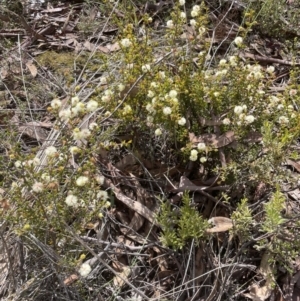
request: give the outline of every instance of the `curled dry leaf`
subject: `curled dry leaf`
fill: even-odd
[[[32,60],[31,60],[27,62],[26,65],[30,72],[33,78],[35,78],[37,74],[37,69],[35,65],[34,65]]]
[[[214,225],[214,227],[206,230],[209,233],[224,232],[229,230],[232,229],[233,225],[233,221],[229,218],[223,217],[214,217],[208,220],[208,222]]]
[[[126,283],[127,282],[123,280],[127,280],[128,282],[128,277],[131,273],[131,268],[127,266],[125,267],[124,267],[122,272],[117,274],[116,275],[113,279],[113,283],[115,287],[122,288]]]

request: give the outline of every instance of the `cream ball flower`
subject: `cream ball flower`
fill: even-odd
[[[227,61],[225,59],[221,59],[219,62],[219,66],[223,66],[226,65]]]
[[[168,20],[166,24],[167,27],[171,29],[172,28],[174,28],[174,25],[173,20]]]
[[[77,96],[75,96],[71,98],[71,104],[72,106],[76,106],[79,101],[79,97]]]
[[[47,157],[53,157],[57,155],[58,153],[57,149],[53,146],[50,146],[45,149],[45,153]]]
[[[121,83],[121,85],[120,83],[117,87],[118,91],[122,92],[125,88],[125,85]]]
[[[185,4],[185,0],[179,0],[179,5],[182,6]]]
[[[176,90],[171,90],[171,92],[170,90],[168,94],[170,98],[176,98],[178,94]]]
[[[241,106],[235,106],[234,111],[234,112],[236,115],[240,115],[243,111],[243,107]]]
[[[289,119],[285,116],[280,116],[279,119],[279,123],[282,124],[288,124],[289,123]]]
[[[100,78],[100,83],[104,85],[107,84],[107,77],[103,76]]]
[[[79,272],[79,273],[83,278],[87,277],[90,273],[92,269],[90,265],[86,263],[83,263],[80,268],[78,272]]]
[[[243,42],[243,38],[238,36],[238,38],[237,36],[234,40],[234,42],[239,48],[241,46]]]
[[[77,208],[79,205],[78,201],[78,197],[72,194],[71,194],[67,196],[65,202],[69,207],[72,207]]]
[[[101,190],[97,193],[97,197],[99,200],[106,201],[107,201],[108,197],[108,193],[106,191]]]
[[[32,191],[33,191],[37,193],[39,193],[43,191],[44,189],[44,184],[40,182],[35,182],[32,187]]]
[[[270,74],[274,73],[275,69],[274,66],[269,66],[266,70],[266,72]]]
[[[161,79],[165,79],[166,77],[166,75],[164,71],[160,71],[159,70],[158,75]]]
[[[54,109],[58,109],[62,106],[62,102],[58,99],[56,98],[52,100],[51,103],[51,107]]]
[[[98,129],[98,124],[96,122],[91,122],[93,123],[90,123],[88,128],[90,129],[88,130],[94,131],[92,130]]]
[[[122,47],[127,48],[131,46],[132,44],[133,43],[129,40],[131,39],[125,38],[120,41],[121,46],[124,46]]]
[[[224,125],[230,125],[231,122],[229,118],[224,118],[222,122]]]
[[[62,110],[59,113],[59,118],[64,121],[68,121],[71,117],[72,113],[70,108]]]
[[[184,19],[186,18],[186,13],[185,12],[181,12],[180,15],[181,18]]]
[[[79,150],[81,149],[76,146],[71,146],[69,149],[70,153],[74,155],[80,153],[81,150]]]
[[[198,155],[198,151],[194,149],[190,151],[192,152],[190,153],[192,157],[193,156],[197,156]]]
[[[166,115],[170,115],[172,113],[172,109],[169,107],[164,107],[163,109],[163,113]]]
[[[247,115],[246,117],[245,115],[244,121],[248,124],[250,124],[254,122],[255,121],[255,117],[252,115]]]
[[[79,140],[83,139],[83,137],[81,132],[79,128],[75,128],[73,131],[72,135],[75,140]]]
[[[190,25],[194,27],[198,24],[197,23],[195,19],[191,19],[190,21]]]
[[[91,131],[88,129],[84,129],[82,130],[81,131],[81,135],[83,139],[84,139],[88,138],[91,134]]]
[[[160,130],[159,128],[155,130],[155,136],[159,136],[163,134],[162,133],[161,128]]]
[[[149,98],[153,98],[155,95],[155,93],[151,90],[149,90],[147,94],[147,95]]]
[[[186,123],[186,119],[183,117],[179,119],[178,122],[179,125],[184,126]]]
[[[20,168],[22,166],[22,162],[19,160],[14,163],[14,164],[16,168]]]
[[[199,144],[198,142],[197,148],[199,151],[203,151],[206,150],[206,144],[202,142],[200,142]]]
[[[150,64],[146,64],[142,66],[142,71],[145,73],[150,71],[151,69],[151,68]]]
[[[88,112],[95,112],[97,110],[98,106],[98,102],[94,100],[90,100],[86,105],[86,108]]]
[[[86,185],[89,181],[89,178],[85,176],[81,176],[76,179],[76,184],[77,186],[82,187]]]
[[[201,157],[200,160],[201,163],[205,163],[207,160],[207,158],[205,157]]]
[[[147,122],[149,123],[153,123],[154,119],[153,116],[149,115],[147,117]]]
[[[103,185],[105,180],[104,176],[100,174],[99,174],[94,177],[94,178],[96,182],[100,185]]]

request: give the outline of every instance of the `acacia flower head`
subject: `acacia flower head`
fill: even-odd
[[[279,123],[282,124],[288,124],[289,123],[289,119],[285,116],[280,116],[279,119]]]
[[[58,99],[56,98],[52,100],[51,103],[51,107],[54,109],[58,109],[62,106],[62,102]]]
[[[62,110],[59,113],[59,118],[64,121],[68,121],[71,117],[72,113],[70,108]]]
[[[131,39],[125,38],[120,41],[122,42],[120,42],[123,47],[126,48],[130,47],[132,44],[133,43],[129,40]]]
[[[108,193],[106,191],[100,190],[97,194],[97,198],[100,200],[107,201],[108,197]]]
[[[98,102],[94,100],[90,100],[86,105],[86,108],[88,112],[95,112],[97,110],[98,106]]]
[[[150,71],[151,69],[151,68],[150,64],[146,64],[142,66],[142,71],[145,73]]]
[[[166,24],[167,27],[171,29],[172,28],[174,28],[174,25],[173,20],[168,20]]]
[[[172,90],[168,92],[170,93],[168,94],[170,98],[176,98],[178,94],[176,90]]]
[[[197,147],[199,151],[202,151],[206,150],[206,146],[205,143],[201,142],[199,143],[198,143]]]
[[[35,182],[32,187],[32,189],[34,192],[39,193],[43,191],[44,189],[44,184],[40,182]]]
[[[164,107],[163,109],[163,113],[166,115],[170,115],[172,111],[173,110],[169,107]]]
[[[254,122],[255,118],[253,115],[247,115],[246,117],[245,115],[244,121],[248,124],[250,124]]]
[[[243,40],[243,38],[238,36],[238,37],[235,38],[234,42],[238,47],[242,46]]]
[[[90,265],[86,263],[83,263],[80,268],[78,272],[79,272],[80,275],[84,278],[88,276],[92,269]]]
[[[155,130],[155,136],[160,136],[162,133],[161,128],[160,130],[159,128]]]
[[[50,157],[54,157],[58,152],[56,148],[53,146],[48,146],[45,150],[45,152],[46,156]]]
[[[179,5],[182,6],[185,4],[185,0],[179,0]]]
[[[76,185],[80,187],[84,186],[89,182],[89,178],[85,176],[81,176],[77,178],[76,181]]]
[[[207,160],[207,158],[205,157],[201,157],[200,160],[201,163],[205,163]]]
[[[77,208],[79,206],[78,201],[78,197],[75,195],[71,194],[67,196],[65,202],[69,207],[72,207]]]
[[[240,115],[243,111],[243,107],[241,106],[235,106],[234,111],[234,112],[236,115]]]
[[[183,117],[178,120],[178,124],[182,126],[186,124],[186,119]]]
[[[71,99],[71,104],[72,106],[76,106],[79,101],[79,97],[77,96],[73,97]]]

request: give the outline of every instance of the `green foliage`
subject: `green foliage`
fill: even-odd
[[[249,207],[247,198],[243,198],[239,204],[238,205],[236,210],[232,213],[231,218],[233,220],[234,226],[233,230],[233,234],[237,235],[241,243],[243,243],[249,240],[251,236],[251,230],[250,228],[253,223],[253,219],[250,208]]]
[[[174,208],[167,202],[162,202],[161,207],[160,213],[158,219],[163,231],[161,238],[162,243],[166,246],[171,247],[175,249],[180,249],[184,247],[188,242],[194,239],[199,243],[199,240],[204,238],[206,229],[209,227],[208,222],[204,220],[198,212],[192,206],[190,198],[187,192],[183,194],[182,202],[182,206],[178,208]]]

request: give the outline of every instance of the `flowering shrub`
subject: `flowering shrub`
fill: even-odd
[[[143,36],[137,36],[134,25],[128,21],[122,28],[118,43],[120,50],[114,57],[114,72],[109,64],[103,67],[104,73],[99,80],[99,84],[86,100],[74,91],[66,103],[54,97],[47,110],[56,121],[55,130],[59,132],[55,141],[47,141],[41,158],[31,153],[25,155],[17,145],[11,151],[9,164],[11,175],[2,180],[11,209],[5,212],[7,219],[14,223],[17,235],[32,233],[65,254],[74,246],[75,242],[69,234],[67,226],[71,225],[76,233],[82,233],[89,222],[102,219],[112,204],[113,193],[105,188],[105,179],[97,159],[100,149],[113,153],[138,148],[148,158],[157,157],[168,166],[184,166],[188,163],[194,168],[216,176],[220,183],[233,186],[248,185],[253,187],[262,182],[274,189],[277,184],[285,181],[296,182],[287,169],[282,169],[282,162],[289,157],[297,157],[290,147],[300,133],[299,114],[296,108],[300,98],[300,91],[296,74],[292,72],[291,81],[284,92],[269,93],[275,76],[274,66],[263,67],[259,64],[242,60],[239,55],[247,40],[243,30],[231,42],[231,46],[224,57],[215,56],[207,40],[209,30],[207,9],[204,4],[194,5],[187,11],[185,1],[178,0],[164,24],[164,39],[158,43],[153,36],[152,19],[147,13],[143,17]],[[182,248],[192,239],[205,239],[209,225],[190,204],[192,198],[185,193],[179,213],[174,212],[169,202],[163,202],[158,219],[162,227],[161,240],[167,247]],[[250,237],[250,227],[255,223],[251,219],[251,212],[247,204],[247,199],[244,195],[242,201],[231,213],[237,227],[232,231],[242,242],[244,236]],[[265,206],[265,218],[260,230],[264,232],[283,224],[282,211],[282,196],[277,193],[273,199],[276,213],[270,206]],[[122,141],[111,138],[123,131],[131,132],[133,140]],[[82,263],[77,272],[84,278],[91,273],[91,265]],[[234,139],[219,145],[219,137],[227,133],[233,133]],[[116,128],[105,124],[111,117],[118,121]],[[167,153],[160,157],[157,148],[160,144]],[[146,141],[137,141],[141,136],[151,137]],[[70,261],[72,266],[76,266],[75,254]],[[206,137],[216,135],[216,142]],[[6,168],[6,163],[1,162],[1,168]],[[189,24],[190,32],[184,30]],[[191,139],[192,133],[197,139]],[[108,158],[113,161],[114,155]]]

